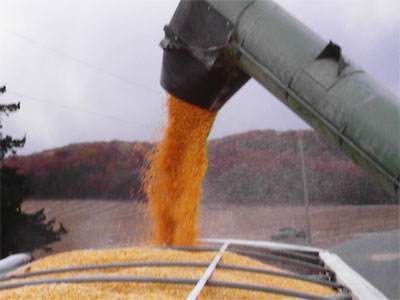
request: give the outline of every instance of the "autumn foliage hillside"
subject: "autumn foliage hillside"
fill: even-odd
[[[211,141],[209,145],[209,167],[205,182],[206,200],[222,199],[226,202],[256,204],[266,203],[271,204],[303,204],[304,194],[301,167],[301,158],[299,148],[299,137],[302,141],[309,200],[311,204],[371,204],[398,203],[397,199],[382,189],[378,183],[369,175],[362,171],[342,153],[313,131],[294,131],[278,132],[271,130],[252,131]]]
[[[209,167],[203,186],[204,193],[203,201],[208,202],[242,203],[251,204],[301,204],[303,200],[303,184],[301,174],[301,163],[298,144],[299,135],[302,140],[309,197],[311,203],[328,204],[372,204],[397,203],[396,199],[385,191],[368,175],[359,169],[339,151],[326,142],[313,131],[294,131],[278,132],[270,130],[248,132],[209,141]],[[39,198],[76,198],[129,199],[145,200],[141,187],[142,172],[146,154],[152,148],[152,144],[144,142],[127,142],[113,141],[105,142],[75,144],[26,156],[19,156],[7,159],[6,164],[19,167],[22,172],[28,175],[31,182],[31,196]]]
[[[21,172],[27,174],[30,181],[31,197],[68,199],[69,198],[95,198],[126,199],[130,197],[130,193],[141,196],[141,171],[145,156],[151,147],[151,143],[135,142],[131,143],[116,141],[102,142],[75,144],[26,156],[19,156],[10,158],[6,161],[7,165],[20,168]]]

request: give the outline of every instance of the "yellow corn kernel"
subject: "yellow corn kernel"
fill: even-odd
[[[54,284],[31,286],[0,291],[0,299],[72,299],[76,300],[107,299],[185,299],[194,286],[182,284],[141,283],[99,282],[100,283]],[[104,250],[79,250],[57,254],[32,262],[29,266],[29,271],[35,271],[66,267],[95,264],[142,261],[170,261],[201,262],[210,263],[218,252],[204,252],[182,251],[167,249],[145,248],[116,248]],[[318,295],[332,295],[337,293],[330,288],[320,285],[297,280],[263,274],[220,269],[216,268],[210,280],[217,280],[258,285],[278,288],[291,289],[296,291]],[[135,268],[122,268],[102,269],[37,276],[21,280],[30,280],[44,278],[96,276],[138,276],[172,278],[180,278],[199,279],[204,273],[206,268],[196,267],[137,267]],[[206,286],[202,291],[198,299],[293,299],[290,297],[252,291]],[[279,269],[244,256],[229,252],[224,252],[221,263],[260,268],[285,272]]]

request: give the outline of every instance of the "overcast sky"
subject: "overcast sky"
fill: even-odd
[[[162,105],[165,100],[165,94],[159,83],[162,51],[158,45],[163,36],[163,26],[169,22],[178,4],[179,0],[0,0],[0,85],[7,85],[8,92],[0,97],[0,103],[21,102],[21,111],[2,118],[4,134],[10,134],[17,138],[27,135],[26,146],[18,153],[26,154],[78,142],[120,140],[130,141],[151,139],[157,131],[163,116]],[[277,0],[279,4],[327,40],[332,40],[343,47],[343,52],[395,93],[399,95],[399,31],[400,0]],[[281,130],[309,128],[306,124],[252,79],[221,109],[211,133],[211,138],[219,137],[253,129],[272,129]]]

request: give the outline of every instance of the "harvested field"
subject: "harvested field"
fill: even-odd
[[[62,240],[50,246],[56,252],[86,248],[105,248],[117,246],[127,246],[140,244],[144,242],[147,227],[145,222],[146,208],[145,204],[129,201],[91,200],[35,200],[26,200],[22,206],[24,212],[33,212],[44,207],[46,216],[50,219],[56,217],[56,223],[62,222],[69,232]],[[306,224],[305,211],[303,207],[295,206],[274,206],[214,205],[207,204],[202,206],[201,221],[201,237],[216,238],[230,238],[260,240],[270,240],[272,234],[278,231],[280,227],[293,225],[304,229]],[[371,232],[399,228],[400,206],[395,205],[389,206],[322,206],[310,207],[310,223],[313,246],[327,248],[346,240],[358,237],[366,233]],[[36,258],[48,255],[40,250],[33,254]],[[297,240],[299,244],[304,244],[305,240]]]
[[[272,234],[276,233],[281,227],[287,227],[293,225],[302,229],[306,229],[306,216],[304,207],[298,206],[260,206],[230,205],[229,207],[225,206],[207,206],[203,208],[203,215],[202,219],[203,229],[203,235],[207,237],[232,238],[258,240],[270,240]],[[381,231],[400,227],[400,206],[394,205],[389,206],[318,206],[310,207],[310,223],[312,242],[313,247],[328,248],[345,240],[355,238],[369,232]],[[304,244],[305,240],[298,240],[297,243]]]

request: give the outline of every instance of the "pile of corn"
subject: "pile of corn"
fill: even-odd
[[[150,166],[146,173],[144,181],[144,189],[149,201],[150,216],[152,215],[154,240],[159,245],[194,246],[198,232],[199,204],[201,192],[201,183],[207,168],[207,139],[217,112],[212,112],[187,103],[171,95],[167,102],[168,116],[168,123],[165,129],[163,138],[149,158]]]
[[[104,283],[63,283],[28,286],[0,291],[0,299],[72,299],[76,300],[107,299],[185,299],[195,285],[182,284],[138,283],[102,282]],[[197,252],[150,248],[117,248],[105,250],[78,250],[50,256],[33,262],[18,273],[59,268],[97,264],[142,261],[177,261],[210,263],[218,252]],[[221,269],[217,268],[209,280],[216,280],[243,283],[293,290],[318,295],[329,295],[336,294],[334,290],[320,285],[297,280],[269,275]],[[20,280],[27,280],[61,277],[104,276],[105,275],[158,277],[175,278],[200,279],[206,268],[180,267],[173,267],[147,267],[100,269],[38,276]],[[266,293],[219,287],[205,286],[197,299],[291,299],[293,298]],[[262,263],[246,257],[229,252],[225,252],[220,263],[281,271],[277,268]]]

